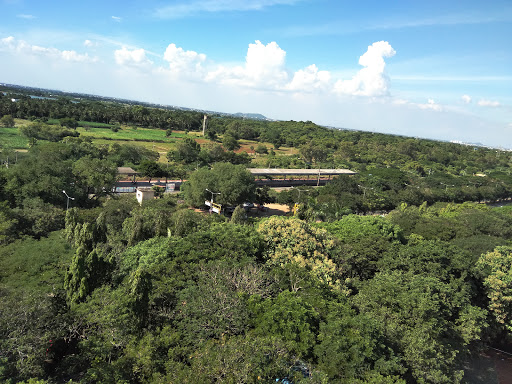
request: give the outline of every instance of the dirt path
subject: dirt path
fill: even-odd
[[[289,209],[288,205],[278,204],[266,204],[265,207],[265,211],[260,211],[255,208],[250,210],[249,215],[253,217],[267,217],[275,215],[277,216],[281,216],[285,215],[289,213]]]

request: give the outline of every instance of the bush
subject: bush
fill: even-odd
[[[13,127],[15,126],[15,122],[12,116],[10,115],[5,115],[1,118],[0,119],[0,126],[7,128],[9,127]]]
[[[231,222],[235,224],[241,224],[245,223],[247,219],[247,215],[243,207],[239,205],[235,208],[231,218]]]

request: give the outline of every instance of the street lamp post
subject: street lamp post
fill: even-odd
[[[371,187],[367,187],[360,185],[358,185],[359,187],[363,189],[363,199],[365,199],[366,194],[366,190],[368,189],[372,190],[375,188]]]
[[[212,205],[214,202],[214,195],[218,195],[222,194],[220,192],[216,193],[209,190],[210,189],[204,189],[207,191],[211,193],[212,195]]]
[[[298,188],[294,188],[299,191],[298,198],[298,202],[300,205],[300,193],[303,192],[309,192],[309,190],[302,190]]]
[[[206,189],[205,189],[206,191],[211,193],[212,195],[210,210],[210,214],[211,213],[214,207],[213,208],[214,200],[214,195],[218,195],[222,194],[220,192],[216,193],[211,191],[212,190]]]
[[[61,191],[66,195],[67,199],[67,204],[66,211],[68,210],[69,206],[69,200],[72,199],[70,200],[75,200],[75,198],[74,197],[70,197],[66,192],[67,191],[63,190]]]

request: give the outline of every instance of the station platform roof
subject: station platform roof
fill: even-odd
[[[285,176],[289,175],[300,176],[323,176],[346,175],[354,175],[358,173],[347,169],[293,169],[271,168],[248,168],[248,171],[255,176],[278,176],[280,175]]]
[[[121,175],[134,175],[139,173],[130,167],[117,167],[117,173]]]

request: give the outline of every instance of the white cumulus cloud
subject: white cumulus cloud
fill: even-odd
[[[484,99],[482,99],[478,101],[478,105],[484,107],[500,107],[501,105],[501,103],[497,101],[488,100]]]
[[[0,44],[5,47],[14,47],[15,38],[12,36],[11,36],[4,38],[0,39]]]
[[[308,91],[318,89],[325,89],[329,86],[331,79],[331,75],[329,71],[319,71],[316,65],[313,64],[303,69],[296,71],[291,82],[285,86],[287,89],[301,91]]]
[[[141,48],[139,49],[130,50],[126,47],[122,47],[121,49],[114,51],[115,60],[118,65],[127,66],[139,67],[146,66],[153,63],[148,59],[147,59],[145,50]]]
[[[472,100],[472,98],[468,95],[466,94],[461,97],[461,98],[465,104],[470,104]]]
[[[315,63],[290,75],[286,67],[286,52],[275,41],[265,44],[257,40],[248,47],[244,65],[218,65],[212,68],[212,63],[207,67],[202,67],[206,60],[206,56],[192,51],[185,51],[174,44],[169,45],[164,55],[164,59],[168,61],[172,72],[195,74],[207,82],[260,89],[286,91],[304,91],[309,92],[317,90],[327,90],[332,86],[330,71],[320,71]]]
[[[385,72],[385,62],[384,58],[388,58],[394,56],[396,52],[387,41],[378,41],[369,46],[367,52],[360,57],[359,62],[364,68],[359,71],[351,80],[338,80],[335,85],[335,91],[342,94],[366,96],[384,96],[389,94],[389,78]]]
[[[94,42],[88,39],[86,39],[83,44],[85,47],[90,48],[95,47],[99,45],[97,42]]]
[[[164,59],[169,63],[169,67],[172,73],[189,74],[200,74],[203,70],[202,66],[206,59],[206,54],[198,53],[194,51],[187,51],[180,47],[178,47],[174,44],[169,44],[164,54]]]
[[[61,52],[61,55],[63,59],[69,61],[80,62],[85,60],[89,58],[87,54],[84,55],[80,54],[73,50],[66,50]]]
[[[253,44],[249,44],[246,60],[245,71],[248,78],[256,83],[260,83],[263,81],[271,83],[279,83],[286,80],[288,76],[285,70],[285,62],[286,52],[280,48],[276,42],[272,42],[265,45],[258,40]]]
[[[95,62],[99,60],[95,57],[91,57],[87,54],[80,54],[73,50],[66,50],[62,51],[52,47],[43,47],[35,45],[32,45],[22,40],[17,40],[12,35],[6,38],[0,39],[0,49],[3,48],[8,51],[14,52],[18,54],[22,54],[36,56],[44,56],[59,60],[74,62]]]
[[[208,81],[217,81],[224,83],[258,88],[275,89],[279,89],[285,86],[288,80],[288,74],[285,68],[285,63],[286,53],[276,42],[272,42],[265,45],[258,40],[254,43],[249,45],[244,66],[227,67],[221,66],[216,70],[209,73],[207,77]]]

